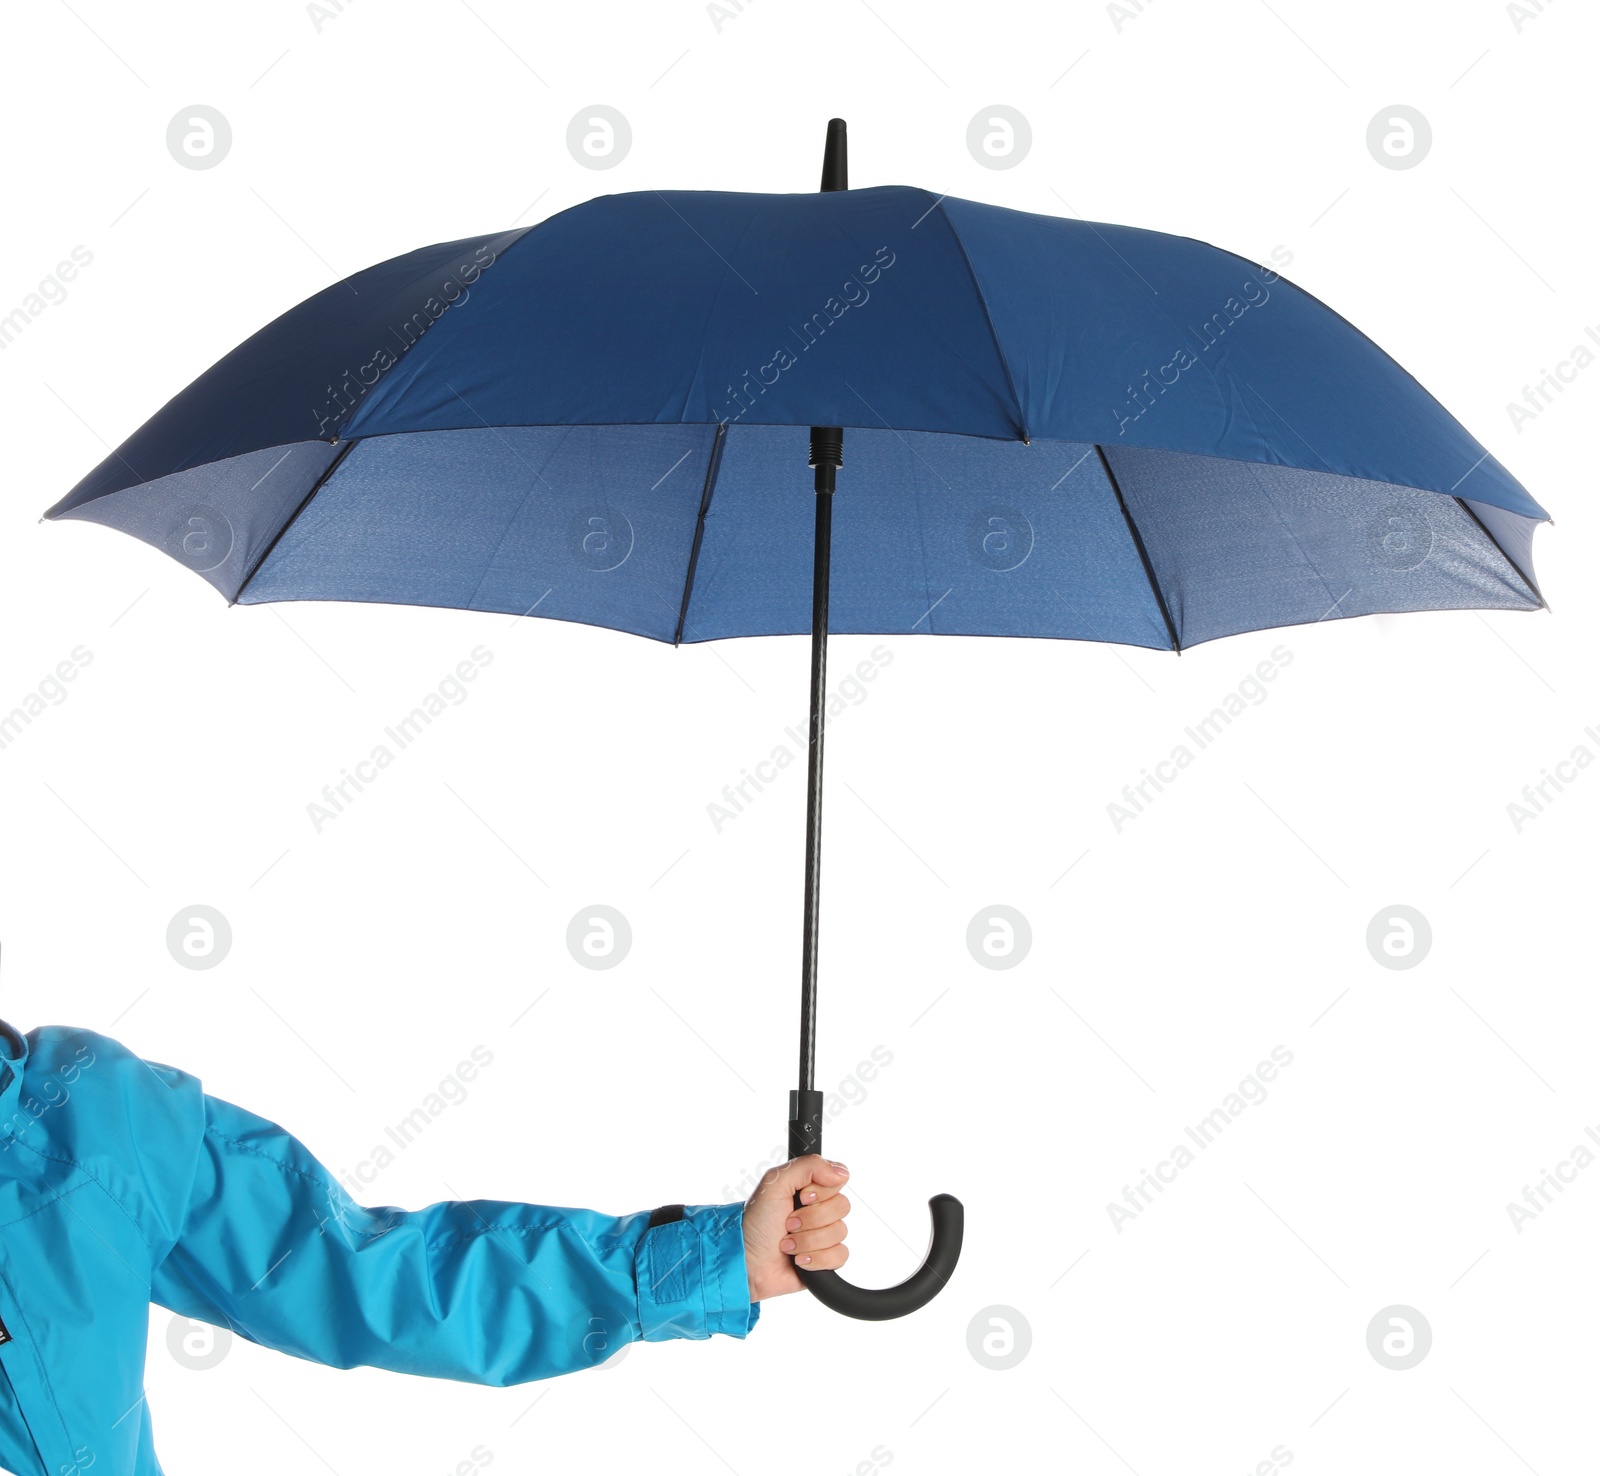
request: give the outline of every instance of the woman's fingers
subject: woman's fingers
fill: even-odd
[[[795,1256],[795,1264],[807,1270],[837,1270],[845,1264],[849,1255],[848,1247],[842,1243],[833,1247],[813,1253]]]
[[[851,1206],[847,1198],[841,1193],[836,1192],[828,1199],[808,1205],[804,1205],[790,1214],[785,1227],[787,1231],[815,1229],[842,1219],[850,1212]]]
[[[839,1192],[850,1176],[846,1166],[814,1154],[802,1156],[768,1170],[745,1206],[743,1222],[747,1274],[753,1301],[802,1289],[794,1270],[836,1270],[847,1260],[843,1223],[851,1205]]]
[[[845,1218],[852,1206],[843,1194],[835,1193],[829,1199],[794,1210],[786,1220],[785,1233],[779,1248],[783,1253],[797,1256],[797,1264],[811,1264],[800,1258],[839,1247],[849,1233]]]
[[[816,1229],[796,1231],[786,1235],[780,1244],[780,1249],[786,1254],[801,1256],[829,1249],[842,1243],[848,1234],[848,1225],[842,1219]]]

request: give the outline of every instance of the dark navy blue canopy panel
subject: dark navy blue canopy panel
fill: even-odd
[[[248,453],[315,440],[332,443],[366,391],[452,309],[465,310],[473,284],[525,230],[426,247],[367,269],[316,294],[253,335],[185,389],[121,445],[47,514],[52,516],[112,492]]]
[[[965,245],[1013,374],[1028,432],[1121,447],[1144,447],[1289,466],[1470,497],[1537,520],[1547,517],[1537,503],[1406,371],[1338,314],[1276,273],[1198,241],[1139,229],[1033,215],[948,198],[942,205]]]
[[[1051,636],[1171,649],[1241,631],[1386,611],[1455,608],[1538,608],[1538,598],[1469,511],[1452,497],[1316,473],[1149,451],[1100,451],[1085,443],[996,441],[931,433],[848,430],[834,507],[830,627],[839,633]],[[810,628],[812,499],[804,428],[744,426],[484,428],[359,441],[279,540],[238,598],[245,602],[340,599],[445,606],[584,622],[669,641],[808,632]]]
[[[827,424],[1130,446],[1284,465],[1470,497],[1528,518],[1545,516],[1536,503],[1411,377],[1341,317],[1275,274],[1203,243],[1164,234],[1016,212],[899,187],[787,195],[655,191],[598,198],[528,229],[427,248],[358,273],[293,309],[205,373],[81,483],[53,512],[197,465],[296,442],[499,425],[668,423]]]
[[[1002,357],[959,241],[931,194],[892,188],[805,195],[653,192],[602,197],[542,222],[481,281],[472,306],[376,386],[348,424],[351,436],[512,423],[736,422],[883,426],[1020,439],[1023,430]]]

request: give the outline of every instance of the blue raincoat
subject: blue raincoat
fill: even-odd
[[[204,1093],[199,1080],[172,1067],[146,1062],[113,1040],[87,1030],[51,1026],[22,1035],[0,1020],[0,1466],[21,1476],[160,1476],[143,1384],[149,1303],[219,1326],[264,1346],[337,1367],[363,1365],[496,1385],[519,1383],[593,1366],[628,1341],[748,1334],[760,1310],[749,1298],[740,1206],[674,1206],[616,1217],[585,1210],[485,1201],[443,1202],[418,1211],[359,1207],[299,1141],[263,1118]]]

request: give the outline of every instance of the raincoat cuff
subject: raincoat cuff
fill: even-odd
[[[718,1332],[743,1339],[759,1318],[759,1305],[750,1300],[742,1227],[743,1204],[685,1207],[681,1218],[649,1228],[640,1242],[636,1266],[640,1318],[645,1341],[662,1341],[674,1338],[705,1339]]]

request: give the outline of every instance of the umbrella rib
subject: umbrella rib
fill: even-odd
[[[1541,607],[1548,609],[1548,605],[1540,591],[1505,550],[1465,499],[1457,495],[1453,498],[1491,545],[1518,577]]]
[[[1165,598],[1159,586],[1144,541],[1127,505],[1117,479],[1102,447],[1097,443],[1094,448],[1111,486],[1128,530],[1139,556],[1150,588],[1167,628],[1173,651],[1181,655],[1181,646],[1177,630]]]
[[[1012,399],[1020,437],[1026,444],[1030,441],[1023,408],[1007,356],[1001,342],[982,286],[960,233],[947,210],[940,208],[939,213],[956,245],[979,302],[996,354],[1006,378],[1006,383]],[[935,204],[942,207],[945,196]]]
[[[274,550],[291,525],[295,523],[361,438],[351,438],[344,443],[294,511],[283,523],[251,566],[230,600],[230,604],[237,604],[249,584]]]
[[[685,630],[687,614],[702,546],[706,518],[713,493],[728,425],[725,421],[718,424],[709,458],[683,590],[673,642],[674,646],[681,645]]]

